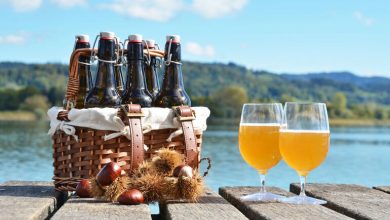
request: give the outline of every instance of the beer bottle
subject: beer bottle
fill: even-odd
[[[119,57],[117,60],[118,62],[114,64],[115,68],[115,75],[116,87],[120,95],[121,97],[124,91],[123,85],[124,86],[123,80],[122,67],[122,57],[120,54]],[[117,48],[120,49],[121,49],[120,45],[121,45],[120,39],[118,37],[117,39]]]
[[[92,83],[90,66],[89,61],[90,63],[90,58],[86,56],[80,56],[79,61],[78,67],[79,87],[78,93],[76,99],[75,108],[81,109],[85,107],[85,99],[88,93],[90,88],[92,87]],[[76,41],[74,49],[89,48],[90,48],[89,36],[87,35],[77,35],[76,37]]]
[[[117,106],[121,104],[121,100],[115,84],[114,67],[114,63],[116,63],[115,49],[116,47],[115,38],[115,34],[112,32],[101,32],[98,47],[98,66],[95,83],[94,87],[90,91],[87,96],[85,105],[89,108],[94,107],[112,107]]]
[[[176,35],[168,35],[166,40],[165,49],[165,65],[163,81],[162,86],[154,104],[158,107],[170,107],[182,105],[191,105],[191,101],[184,88],[181,65],[181,51],[180,36]]]
[[[127,48],[127,57],[128,67],[127,74],[126,89],[122,99],[124,104],[128,104],[131,103],[135,104],[139,104],[143,107],[151,107],[152,103],[152,98],[150,94],[145,85],[144,68],[143,63],[144,65],[144,58],[143,49],[144,47],[142,41],[142,35],[129,35],[129,42]]]
[[[159,91],[159,83],[157,75],[157,59],[155,56],[151,56],[146,59],[145,66],[145,75],[147,87],[148,90],[152,96],[153,101],[154,101]],[[146,48],[151,49],[155,49],[155,41],[153,40],[146,40],[145,47]]]

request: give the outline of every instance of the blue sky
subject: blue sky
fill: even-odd
[[[279,73],[299,73],[329,71],[351,71],[360,75],[380,75],[390,77],[390,1],[384,0],[369,1],[349,0],[329,0],[325,1],[313,0],[275,0],[271,1],[257,0],[115,0],[104,1],[89,0],[0,0],[0,61],[47,62],[57,62],[66,63],[72,50],[75,34],[83,33],[95,36],[101,31],[114,31],[122,39],[133,33],[143,34],[145,38],[154,39],[163,45],[166,34],[178,34],[182,35],[183,51],[183,59],[188,60],[206,62],[234,62],[255,69],[261,69]]]

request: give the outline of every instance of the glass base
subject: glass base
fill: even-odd
[[[300,195],[298,196],[287,197],[280,200],[280,202],[284,203],[295,204],[305,204],[318,205],[322,205],[327,203],[327,201],[319,199],[313,198],[314,197],[303,196]]]
[[[257,193],[244,196],[243,196],[239,198],[243,201],[256,201],[271,202],[269,201],[275,202],[286,198],[286,197],[279,195],[267,192],[263,193]]]

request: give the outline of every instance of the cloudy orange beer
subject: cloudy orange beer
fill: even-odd
[[[323,162],[326,157],[328,151],[329,145],[329,131],[301,130],[282,130],[280,133],[280,151],[282,155],[284,160],[287,164],[298,172],[300,176],[306,176],[312,170],[317,167]]]
[[[255,123],[241,123],[239,130],[239,146],[240,152],[244,160],[251,166],[257,170],[262,174],[266,174],[268,170],[276,165],[281,159],[281,155],[279,149],[279,133],[280,125],[276,123],[269,124]]]

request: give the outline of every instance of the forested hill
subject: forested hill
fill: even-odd
[[[362,77],[346,72],[322,73],[297,75],[293,74],[277,74],[265,71],[255,71],[233,63],[224,64],[220,63],[183,62],[183,70],[186,89],[196,104],[213,105],[218,105],[221,99],[225,100],[239,101],[239,105],[243,101],[280,101],[280,102],[297,100],[327,102],[340,102],[344,106],[350,109],[362,105],[381,106],[385,108],[390,104],[390,79],[382,77]],[[28,95],[41,94],[47,97],[49,105],[61,103],[67,76],[68,65],[58,64],[30,64],[6,62],[0,62],[0,110],[14,109],[19,107],[15,104],[10,107],[6,104],[11,100],[17,99],[22,103]],[[11,94],[16,92],[25,94],[17,97]],[[344,114],[338,112],[339,116]]]
[[[228,85],[239,85],[246,89],[250,99],[267,100],[273,100],[288,99],[326,102],[331,101],[336,93],[341,92],[345,94],[350,104],[359,103],[367,103],[371,102],[381,104],[390,104],[390,79],[382,77],[362,77],[346,72],[317,73],[309,74],[277,74],[264,71],[254,71],[232,63],[226,64],[205,64],[201,63],[187,62],[183,67],[183,71],[187,80],[186,83],[187,88],[190,88],[193,95],[200,96],[211,94],[217,90]]]

